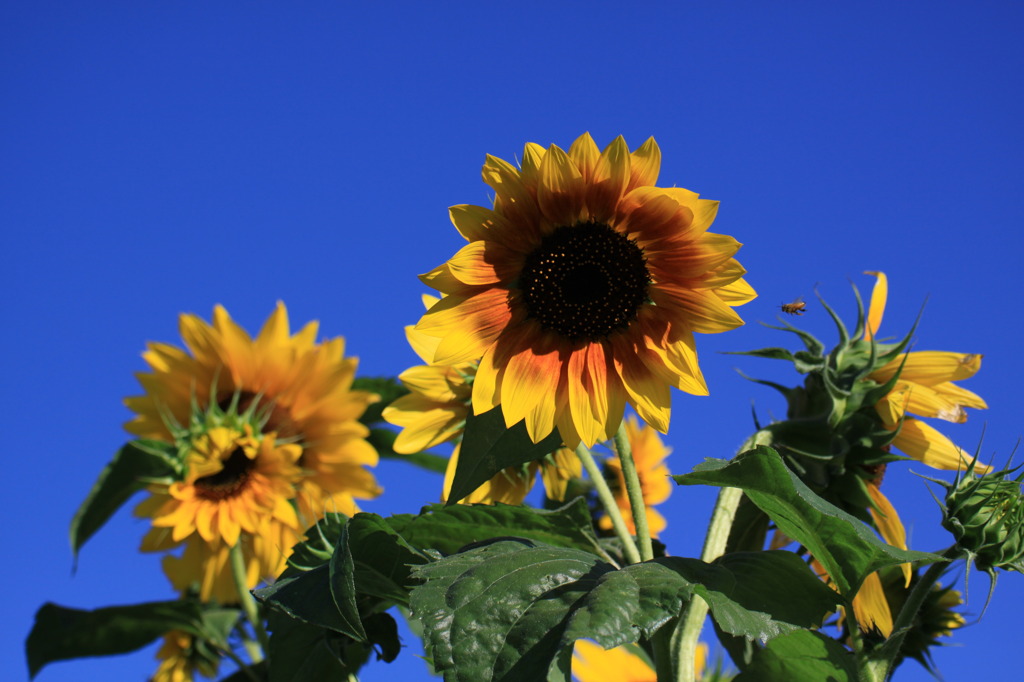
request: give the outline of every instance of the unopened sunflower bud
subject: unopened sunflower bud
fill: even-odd
[[[996,568],[1024,572],[1024,496],[1021,492],[1021,484],[1024,474],[1012,479],[1007,476],[1016,470],[1007,469],[978,476],[974,475],[974,463],[968,470],[952,484],[943,484],[947,489],[943,525],[956,539],[958,547],[965,552],[980,570],[990,573]]]

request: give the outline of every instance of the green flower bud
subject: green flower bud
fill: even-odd
[[[992,574],[995,568],[1024,572],[1024,497],[1021,492],[1022,474],[1013,480],[1007,477],[1017,469],[1005,469],[980,476],[974,474],[974,462],[953,484],[943,484],[947,489],[944,507],[943,526],[953,534],[959,547],[980,570]]]

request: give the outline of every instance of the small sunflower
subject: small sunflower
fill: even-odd
[[[664,445],[656,431],[646,425],[642,426],[632,416],[625,421],[626,436],[629,442],[643,493],[649,530],[653,538],[668,525],[665,519],[653,506],[665,502],[670,495],[673,487],[669,478],[670,472],[664,461],[671,452],[671,448]],[[606,467],[613,472],[617,483],[612,485],[617,505],[623,513],[623,517],[630,532],[636,534],[630,503],[627,495],[621,461],[617,456],[605,460]],[[611,519],[606,515],[599,520],[599,527],[606,530],[612,528]]]
[[[460,440],[470,411],[472,386],[477,372],[477,362],[470,362],[455,366],[439,365],[423,365],[410,368],[400,374],[399,378],[410,393],[395,400],[382,411],[385,421],[402,428],[393,446],[397,453],[412,454],[446,442]],[[561,448],[540,461],[521,467],[511,467],[504,470],[459,502],[492,504],[499,503],[519,505],[532,488],[539,470],[549,499],[563,501],[568,480],[582,476],[582,464],[571,450]],[[412,327],[406,327],[406,334],[412,348],[427,363],[441,340],[426,335]],[[447,500],[454,477],[459,455],[459,446],[457,442],[446,469],[442,499]],[[428,307],[438,300],[434,297],[424,296]]]
[[[296,444],[276,444],[273,432],[257,438],[248,424],[243,431],[217,426],[197,437],[185,459],[186,473],[185,480],[150,486],[151,495],[136,508],[136,515],[150,518],[152,527],[142,542],[142,551],[165,551],[193,537],[198,539],[186,554],[190,558],[177,565],[174,559],[164,569],[174,565],[191,567],[186,571],[167,570],[177,588],[183,589],[193,582],[201,583],[201,599],[215,599],[223,603],[237,601],[226,553],[243,538],[277,539],[272,552],[243,552],[249,562],[249,586],[255,586],[261,578],[275,578],[283,568],[286,554],[299,539],[303,530],[293,505],[297,483],[303,475],[297,464],[302,449]],[[193,559],[198,551],[204,560]],[[215,560],[222,553],[224,561]]]
[[[572,673],[577,682],[656,682],[657,676],[655,670],[635,645],[622,646],[607,650],[595,643],[585,640],[576,640],[572,662]],[[701,642],[697,647],[695,658],[695,679],[701,679],[706,665],[707,645]]]
[[[157,659],[161,661],[154,675],[150,678],[150,682],[192,682],[195,677],[194,673],[198,672],[208,678],[214,678],[217,673],[217,660],[201,656],[194,646],[193,636],[181,631],[175,630],[165,634],[163,642],[156,655]]]
[[[494,209],[464,204],[449,210],[455,227],[469,243],[445,263],[422,277],[425,283],[446,295],[423,316],[416,329],[441,340],[429,362],[440,365],[457,365],[480,360],[471,396],[475,414],[500,406],[509,427],[524,420],[530,437],[537,443],[557,428],[569,448],[613,438],[628,402],[650,424],[664,433],[670,420],[670,386],[701,396],[708,392],[698,364],[693,333],[719,333],[744,324],[732,308],[752,300],[756,294],[742,278],[745,271],[733,257],[741,246],[733,237],[708,232],[719,205],[683,188],[656,188],[661,152],[652,137],[632,154],[621,136],[600,152],[589,134],[583,134],[568,150],[527,143],[521,169],[488,155],[482,177],[495,191]]]
[[[214,309],[212,326],[191,313],[180,315],[180,329],[187,351],[168,344],[151,342],[143,356],[152,371],[136,374],[146,394],[125,399],[126,405],[138,415],[124,426],[128,432],[144,438],[173,441],[172,423],[187,424],[196,407],[205,411],[213,405],[223,407],[238,399],[241,411],[255,401],[270,408],[262,428],[303,446],[299,464],[305,474],[299,483],[298,508],[304,523],[310,524],[328,510],[351,514],[358,510],[354,498],[370,499],[382,492],[367,468],[377,465],[378,454],[365,439],[369,430],[357,420],[376,397],[368,392],[350,390],[358,360],[344,357],[344,340],[339,337],[316,344],[318,322],[311,322],[291,336],[286,307],[280,302],[254,340],[218,305]]]
[[[953,383],[971,377],[980,369],[982,355],[939,351],[914,351],[894,359],[870,373],[867,378],[883,385],[899,371],[899,377],[893,389],[874,406],[887,429],[899,428],[892,445],[909,456],[935,469],[954,470],[963,469],[971,459],[947,437],[928,424],[907,414],[939,419],[955,423],[963,423],[968,419],[964,408],[986,409],[987,405],[981,397]],[[868,272],[877,278],[872,294],[864,337],[869,340],[875,336],[883,316],[887,297],[887,278],[883,272]],[[990,470],[988,466],[978,465],[975,469],[980,473]]]

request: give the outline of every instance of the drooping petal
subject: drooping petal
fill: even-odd
[[[883,637],[887,637],[892,633],[893,625],[892,614],[884,593],[879,575],[875,572],[867,576],[853,600],[853,608],[855,617],[862,628],[866,630],[877,629]]]
[[[904,550],[908,549],[906,541],[906,532],[895,508],[874,482],[868,482],[867,489],[874,505],[868,509],[880,533],[887,543]],[[910,563],[905,563],[900,566],[905,576],[905,587],[909,587],[912,575],[912,569]]]
[[[507,293],[499,288],[486,289],[467,298],[454,295],[443,298],[429,310],[415,327],[419,331],[442,338],[433,359],[436,364],[452,365],[477,360],[498,337],[505,328],[510,317],[510,312],[506,301]]]
[[[942,470],[964,470],[973,458],[955,445],[944,435],[929,425],[917,419],[908,418],[903,421],[899,432],[894,439],[893,445],[903,453],[931,467]],[[978,463],[974,470],[979,473],[986,473],[991,467]]]
[[[907,353],[904,357],[896,358],[872,373],[870,377],[879,383],[884,383],[898,371],[902,362],[903,368],[899,380],[929,386],[945,382],[962,380],[972,377],[980,368],[983,355],[940,351],[915,351]]]
[[[496,242],[480,240],[471,242],[458,251],[447,263],[450,271],[455,278],[465,284],[473,286],[486,286],[510,281],[521,268],[521,258]]]

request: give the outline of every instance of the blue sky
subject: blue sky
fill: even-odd
[[[653,134],[663,150],[661,184],[684,186],[722,203],[714,228],[746,244],[738,255],[760,297],[740,310],[747,327],[697,339],[711,397],[674,396],[670,467],[681,474],[705,457],[728,457],[751,429],[751,400],[762,416],[785,414],[781,399],[734,372],[797,383],[781,365],[719,353],[792,342],[756,323],[774,321],[780,304],[801,296],[810,303],[801,323],[830,343],[835,337],[813,291],[852,316],[848,277],[869,290],[863,270],[883,270],[890,276],[890,303],[882,332],[902,336],[928,298],[915,348],[984,353],[982,371],[965,385],[990,403],[966,424],[939,427],[969,450],[984,436],[983,455],[1003,462],[1022,433],[1020,318],[1022,193],[1022,5],[1006,2],[807,3],[537,3],[301,3],[41,2],[0,4],[0,216],[5,236],[4,412],[9,462],[3,527],[6,634],[0,646],[0,669],[27,676],[22,647],[36,609],[45,601],[86,608],[172,597],[157,558],[135,551],[145,527],[125,510],[86,546],[72,578],[67,523],[101,468],[125,438],[123,397],[139,392],[135,377],[146,340],[177,342],[177,313],[209,315],[217,302],[253,332],[283,299],[296,326],[319,318],[324,337],[344,336],[364,375],[394,375],[417,361],[401,331],[421,313],[419,274],[448,258],[462,243],[446,217],[448,205],[489,201],[478,171],[486,152],[512,161],[526,141],[567,146],[585,130],[602,146],[621,133],[633,148]],[[964,629],[935,659],[949,680],[965,679],[981,661],[990,680],[1014,677],[1024,579],[1006,574],[981,624]],[[884,489],[900,510],[915,549],[937,550],[949,543],[915,465],[895,465]],[[674,554],[696,553],[713,493],[680,487],[662,509],[670,524],[663,536]],[[441,482],[394,463],[377,470],[386,493],[364,508],[383,514],[412,511],[435,498]],[[54,664],[41,672],[39,681],[144,678],[154,670],[154,647],[126,657]],[[425,670],[410,648],[391,666],[371,665],[363,680],[424,679]],[[988,581],[974,574],[968,609],[976,618],[984,603]],[[896,679],[931,679],[910,662]]]

